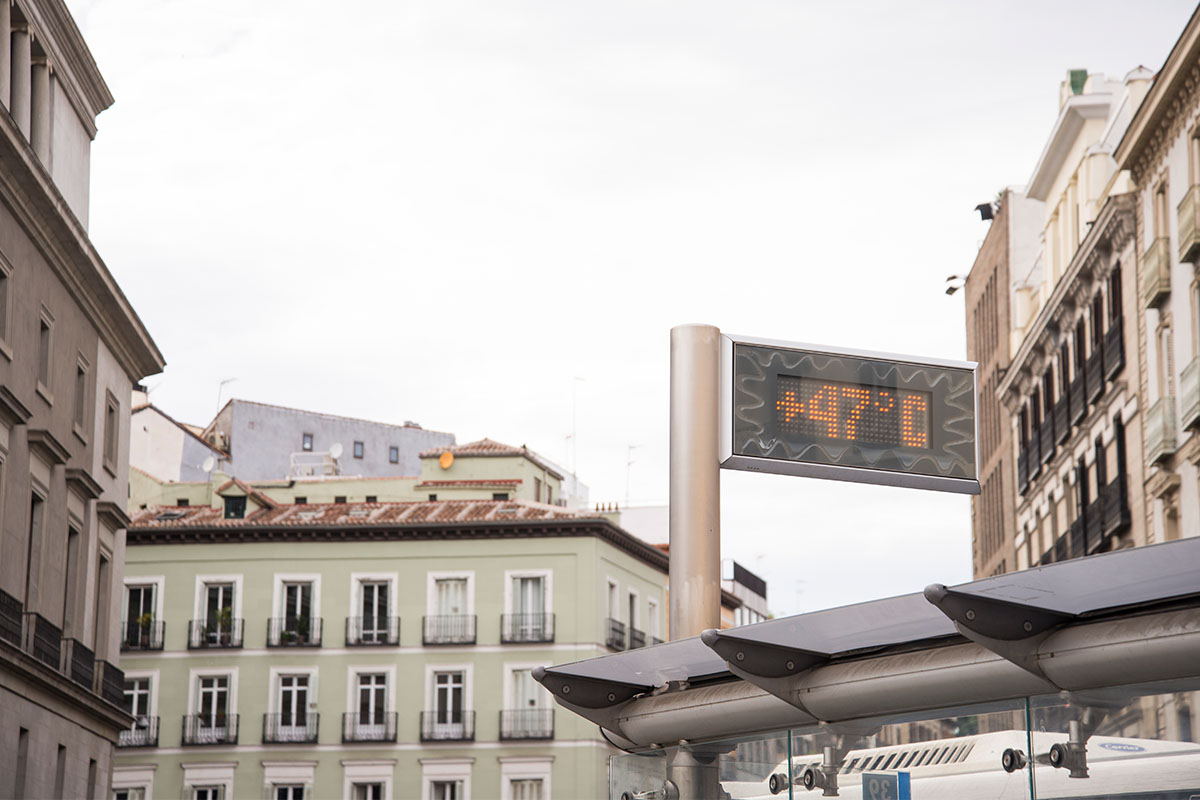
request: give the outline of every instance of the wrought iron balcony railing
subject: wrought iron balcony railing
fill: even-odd
[[[1175,398],[1171,396],[1164,396],[1154,403],[1147,412],[1145,425],[1146,435],[1146,450],[1148,461],[1153,464],[1162,461],[1175,453],[1177,442],[1175,410]]]
[[[1103,353],[1105,377],[1110,380],[1115,378],[1123,368],[1125,362],[1123,332],[1123,323],[1119,320],[1110,324],[1109,328],[1104,335],[1104,342]]]
[[[443,710],[439,711],[420,711],[420,738],[421,742],[442,741],[474,741],[474,712],[462,710]]]
[[[1144,255],[1142,267],[1142,302],[1145,307],[1157,307],[1170,292],[1171,286],[1170,277],[1171,257],[1168,237],[1163,236],[1153,240]]]
[[[161,620],[140,621],[136,620],[126,620],[122,627],[121,651],[162,650],[164,645],[165,622]]]
[[[1066,546],[1061,556],[1056,552],[1056,561],[1064,560],[1068,558],[1077,557],[1084,553],[1086,544],[1087,519],[1085,510],[1085,515],[1074,520],[1070,525],[1066,537],[1060,537],[1060,542],[1066,540]]]
[[[158,736],[159,716],[138,716],[133,726],[120,732],[117,746],[122,748],[133,747],[156,747],[158,743]]]
[[[343,713],[342,718],[342,743],[363,742],[395,742],[397,738],[397,712],[388,712],[379,711],[372,713]]]
[[[1094,403],[1103,393],[1105,386],[1102,349],[1097,349],[1088,357],[1086,367],[1086,385],[1088,403]]]
[[[1102,496],[1103,500],[1104,516],[1103,531],[1105,538],[1114,535],[1128,528],[1131,523],[1131,518],[1127,494],[1126,479],[1125,475],[1120,475],[1104,487]]]
[[[294,714],[282,713],[263,714],[263,728],[262,739],[263,743],[316,743],[318,738],[319,718],[319,713]]]
[[[115,706],[123,709],[127,707],[127,700],[124,693],[124,672],[115,665],[98,659],[95,663],[95,683],[93,691],[106,701]]]
[[[474,644],[476,640],[476,615],[432,615],[423,617],[423,643],[427,645],[468,644]]]
[[[629,649],[638,649],[646,646],[646,635],[644,631],[631,627],[629,630]]]
[[[395,646],[399,644],[400,638],[400,617],[346,617],[346,646]]]
[[[1041,462],[1044,464],[1050,461],[1054,456],[1056,442],[1053,413],[1051,412],[1042,422],[1040,429],[1040,448]]]
[[[23,605],[21,601],[4,591],[0,589],[0,639],[18,648],[22,647],[22,637]]]
[[[55,670],[60,670],[61,663],[62,639],[62,630],[37,612],[26,612],[24,616],[25,620],[25,640],[24,649],[32,656]]]
[[[226,620],[189,620],[188,649],[223,648],[242,648],[243,619],[228,619]]]
[[[1028,450],[1023,444],[1019,449],[1017,461],[1017,478],[1019,494],[1024,494],[1028,489],[1029,484],[1028,463]]]
[[[535,613],[533,614],[510,614],[502,615],[501,624],[501,642],[506,643],[542,643],[554,641],[554,613]]]
[[[216,715],[187,715],[183,716],[182,735],[182,745],[237,744],[239,714],[218,714]]]
[[[321,647],[322,618],[293,617],[295,618],[268,618],[267,647]]]
[[[1060,445],[1066,442],[1070,436],[1071,426],[1069,415],[1069,401],[1067,396],[1062,396],[1055,405],[1053,413],[1055,437],[1055,442]]]
[[[65,639],[63,642],[61,672],[66,675],[73,681],[90,691],[94,690],[95,682],[95,664],[96,660],[93,652],[79,641],[74,639]]]
[[[500,740],[527,739],[552,739],[554,735],[553,709],[528,708],[515,710],[500,710]]]
[[[1181,424],[1184,429],[1194,428],[1200,425],[1200,355],[1190,360],[1180,373],[1179,385],[1180,391],[1180,410]]]
[[[624,650],[626,646],[626,629],[624,623],[612,618],[606,618],[606,634],[605,643],[607,647],[617,650]]]
[[[1104,516],[1102,492],[1100,497],[1093,500],[1088,504],[1085,515],[1085,540],[1082,548],[1076,548],[1073,543],[1071,557],[1079,557],[1096,551],[1103,539],[1103,526]]]
[[[1086,384],[1084,371],[1080,370],[1076,373],[1076,377],[1071,381],[1069,393],[1070,421],[1073,426],[1082,421],[1086,413],[1088,405],[1086,401]]]

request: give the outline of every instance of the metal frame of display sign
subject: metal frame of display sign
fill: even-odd
[[[719,464],[724,468],[972,494],[979,494],[976,400],[976,364],[721,334]]]

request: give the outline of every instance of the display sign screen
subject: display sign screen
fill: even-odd
[[[921,359],[727,337],[723,343],[723,398],[722,467],[974,493],[978,492],[975,439],[975,377],[974,364]]]
[[[777,381],[776,413],[780,431],[804,438],[848,441],[887,447],[930,448],[930,392],[891,389],[868,385],[781,376]]]

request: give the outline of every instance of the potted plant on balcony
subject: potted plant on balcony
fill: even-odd
[[[302,615],[295,617],[292,628],[298,644],[306,644],[310,642],[310,621],[307,616]]]
[[[218,641],[221,646],[230,646],[232,638],[232,609],[229,607],[223,607],[217,612],[216,624],[218,636]]]
[[[138,646],[144,649],[150,647],[151,627],[153,620],[152,613],[146,612],[139,616],[136,621],[137,625],[137,638]]]

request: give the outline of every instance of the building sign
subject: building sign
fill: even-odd
[[[731,468],[978,494],[975,413],[975,365],[736,337],[723,337],[721,466]]]

